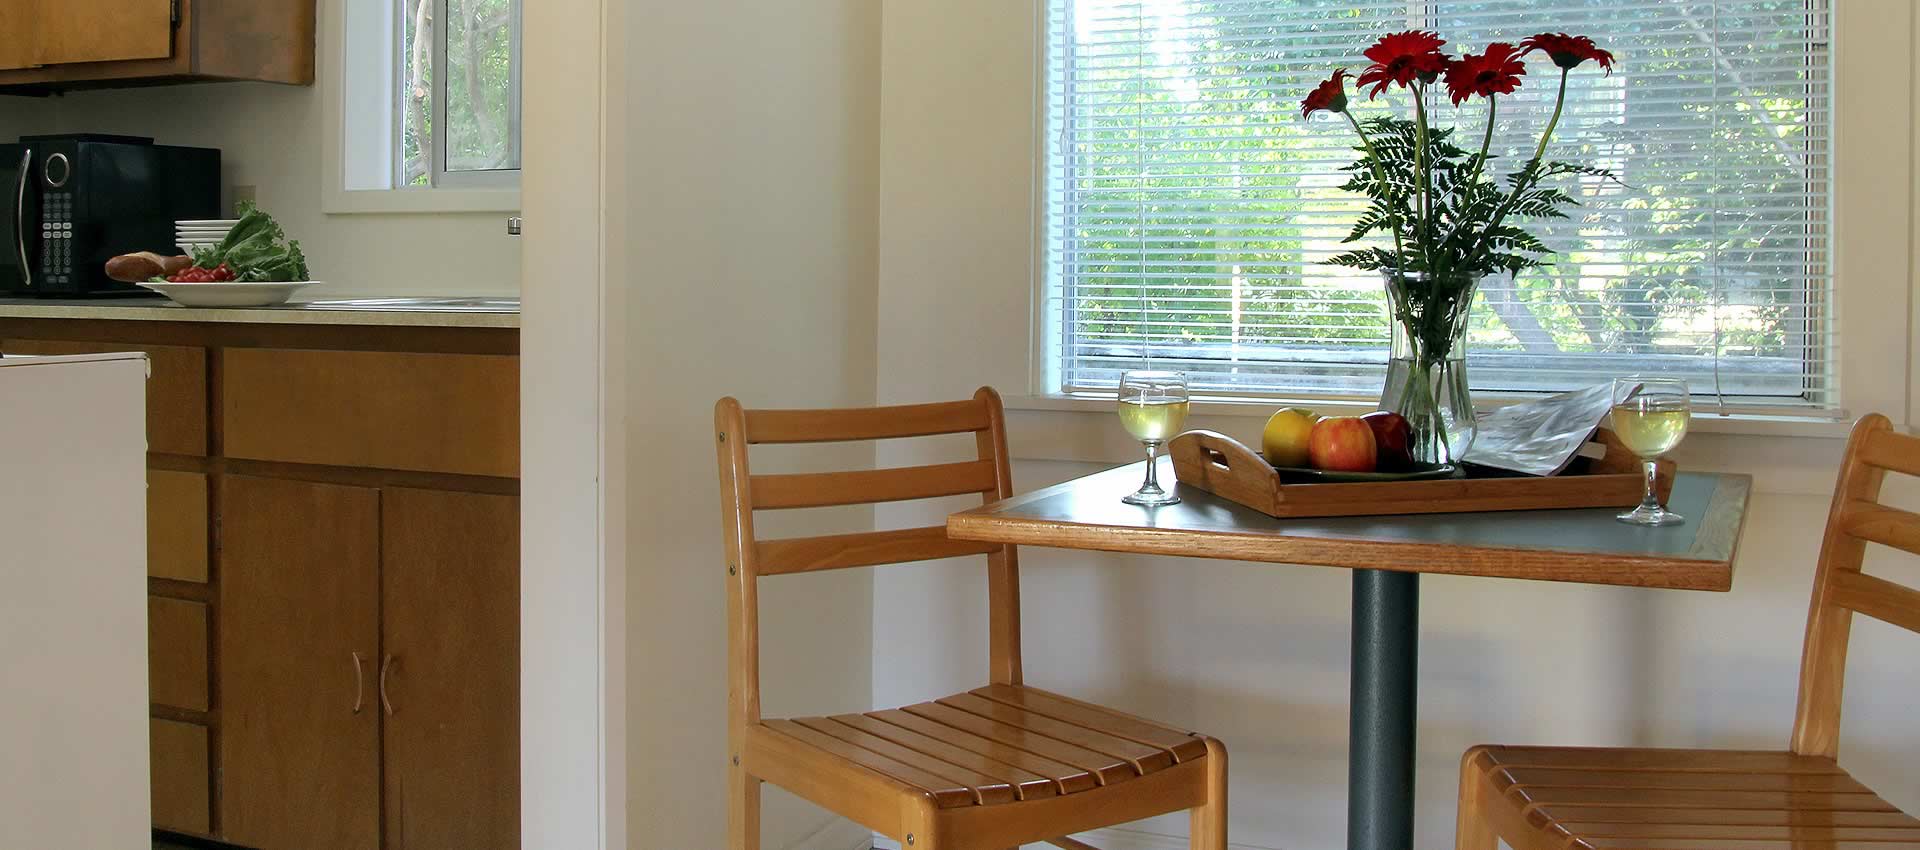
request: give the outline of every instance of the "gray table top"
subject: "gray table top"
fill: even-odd
[[[1143,478],[1144,462],[1113,469],[951,516],[948,523],[949,535],[961,539],[1082,549],[1295,564],[1682,589],[1725,591],[1731,588],[1734,556],[1751,489],[1750,476],[1683,472],[1677,478],[1668,506],[1688,519],[1683,525],[1649,529],[1622,524],[1613,519],[1620,509],[1581,509],[1295,519],[1278,519],[1189,487],[1181,492],[1182,504],[1144,509],[1120,502]],[[1161,481],[1174,481],[1170,461],[1162,459]]]

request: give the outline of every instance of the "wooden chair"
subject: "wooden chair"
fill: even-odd
[[[1087,848],[1065,835],[1191,808],[1193,849],[1226,849],[1226,753],[1216,740],[1023,685],[1021,665],[1019,586],[1015,547],[950,540],[942,526],[789,539],[759,539],[754,530],[755,511],[903,501],[978,493],[992,501],[1012,495],[1002,408],[996,392],[983,388],[969,401],[850,410],[746,411],[731,397],[717,403],[716,418],[729,599],[729,849],[759,850],[760,783],[771,782],[917,850],[994,850],[1043,841],[1065,848]],[[760,717],[757,584],[763,577],[985,554],[990,611],[990,685],[905,708],[829,717],[770,719]],[[977,460],[916,467],[809,474],[750,474],[748,446],[755,444],[855,441],[965,433],[976,435]]]
[[[1865,544],[1873,542],[1920,554],[1920,515],[1877,503],[1886,471],[1920,476],[1920,439],[1894,432],[1885,416],[1869,415],[1854,427],[1835,493],[1817,569],[1801,669],[1798,709],[1790,747],[1787,751],[1739,751],[1481,746],[1467,751],[1462,763],[1457,850],[1494,850],[1498,838],[1518,850],[1556,849],[1733,850],[1911,850],[1920,847],[1920,821],[1890,805],[1836,764],[1846,654],[1854,612],[1920,632],[1920,592],[1862,572]]]

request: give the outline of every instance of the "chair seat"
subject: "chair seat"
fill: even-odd
[[[1529,828],[1541,841],[1515,844],[1522,848],[1565,848],[1583,850],[1901,850],[1920,850],[1920,822],[1878,796],[1829,759],[1779,752],[1657,749],[1601,749],[1495,746],[1475,748],[1466,755],[1467,775],[1481,775],[1499,797],[1488,805],[1506,808],[1504,821]]]
[[[920,704],[868,713],[762,721],[763,727],[827,756],[918,790],[942,809],[996,805],[1078,794],[1145,776],[1176,765],[1204,759],[1209,754],[1205,737],[1030,687],[994,685]]]

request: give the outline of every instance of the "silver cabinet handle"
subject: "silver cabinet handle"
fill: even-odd
[[[33,152],[30,147],[23,152],[16,190],[16,207],[14,219],[16,247],[21,267],[21,274],[24,288],[33,289],[33,275],[27,248],[27,228],[25,219],[27,191]]]
[[[389,697],[387,689],[388,675],[390,670],[397,662],[397,658],[389,653],[384,659],[380,670],[379,687],[379,693],[385,713],[391,717],[395,712]]]
[[[356,715],[361,713],[363,705],[364,688],[363,673],[363,660],[357,651],[351,653],[354,666],[356,689],[355,699],[351,712]]]

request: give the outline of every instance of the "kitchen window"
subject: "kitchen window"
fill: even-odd
[[[1147,361],[1188,372],[1197,390],[1225,398],[1356,398],[1379,392],[1388,333],[1379,278],[1324,265],[1365,204],[1339,188],[1355,142],[1344,120],[1301,120],[1299,99],[1336,66],[1359,70],[1361,50],[1384,33],[1412,28],[1438,30],[1454,54],[1548,30],[1590,35],[1620,57],[1613,74],[1576,73],[1552,156],[1609,168],[1622,179],[1563,182],[1582,204],[1569,219],[1528,223],[1558,253],[1552,266],[1484,284],[1471,329],[1470,375],[1478,392],[1535,393],[1592,385],[1622,374],[1661,372],[1688,378],[1702,410],[1821,414],[1838,408],[1837,321],[1830,255],[1831,67],[1827,0],[1692,0],[1686,3],[1603,0],[1048,0],[1042,372],[1045,390],[1062,395],[1110,393],[1119,372]],[[1551,63],[1536,55],[1521,93],[1501,100],[1501,165],[1522,161],[1552,106]],[[1478,134],[1486,115],[1478,100],[1466,109],[1437,108],[1465,134]],[[1355,95],[1357,118],[1388,108]]]
[[[521,0],[347,0],[343,27],[342,100],[340,115],[344,149],[340,183],[347,193],[386,190],[511,190],[518,187],[521,161]]]

